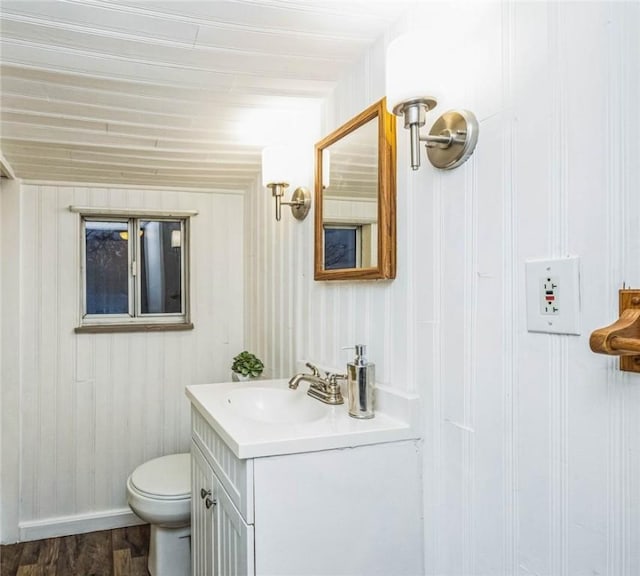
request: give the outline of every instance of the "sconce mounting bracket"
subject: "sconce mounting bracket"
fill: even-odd
[[[432,164],[437,168],[449,170],[457,167],[464,163],[472,154],[477,143],[479,128],[476,117],[472,112],[465,110],[452,110],[445,113],[439,117],[433,125],[428,136],[420,138],[426,142],[427,156]]]
[[[301,187],[297,187],[293,194],[290,202],[284,203],[291,206],[292,215],[299,220],[304,220],[309,212],[311,203],[311,195],[308,189]]]

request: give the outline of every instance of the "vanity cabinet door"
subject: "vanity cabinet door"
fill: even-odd
[[[191,529],[192,569],[193,576],[253,576],[255,571],[254,562],[254,527],[247,524],[229,496],[220,480],[211,468],[200,449],[192,442],[192,506]]]
[[[213,472],[198,447],[192,442],[191,447],[191,481],[192,487],[191,510],[191,542],[192,576],[214,576],[214,532],[215,490],[216,484]]]
[[[216,571],[216,576],[254,576],[255,572],[254,551],[254,526],[247,524],[233,503],[230,497],[214,474],[214,481],[218,483],[215,489],[216,498],[214,535],[216,551],[215,555]]]

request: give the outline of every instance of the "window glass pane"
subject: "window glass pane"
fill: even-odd
[[[85,221],[86,284],[86,314],[127,314],[129,306],[128,289],[128,227],[126,222],[107,222]]]
[[[355,226],[330,226],[324,225],[324,267],[326,270],[345,269],[354,268],[359,266],[358,250],[358,241],[359,227]]]
[[[160,221],[142,220],[140,224],[140,301],[142,314],[182,313],[182,232],[181,221]]]

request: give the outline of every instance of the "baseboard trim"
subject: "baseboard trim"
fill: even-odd
[[[140,519],[128,508],[117,509],[87,514],[57,517],[34,521],[21,522],[19,526],[19,533],[20,541],[28,541],[79,534],[90,532],[144,524],[145,522]]]

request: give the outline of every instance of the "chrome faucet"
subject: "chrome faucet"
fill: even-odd
[[[306,366],[313,372],[309,373],[300,373],[293,376],[289,381],[289,388],[293,389],[297,389],[300,381],[306,381],[311,384],[307,393],[308,395],[325,403],[334,405],[343,404],[344,400],[338,382],[339,379],[345,379],[347,375],[326,373],[324,378],[320,376],[320,372],[317,367],[310,363],[306,363]]]
[[[312,382],[311,378],[320,379],[320,373],[317,367],[310,363],[306,363],[306,365],[312,372],[312,374],[300,373],[293,376],[289,381],[289,388],[293,389],[297,389],[300,381],[304,380]]]

